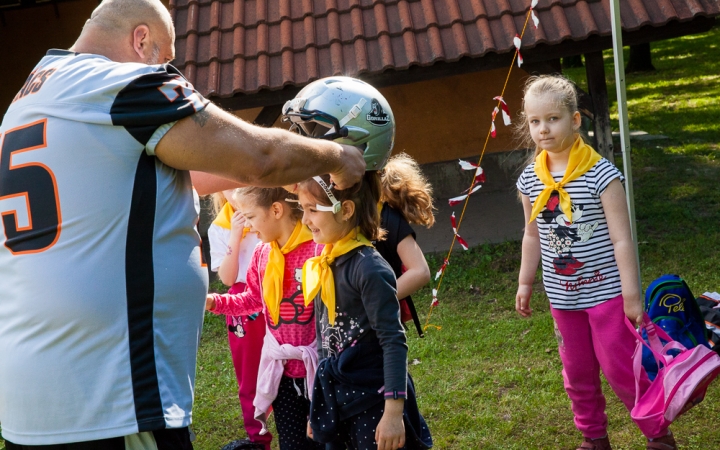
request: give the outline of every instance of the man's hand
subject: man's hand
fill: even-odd
[[[341,159],[342,164],[341,168],[330,174],[331,180],[339,190],[348,189],[360,181],[364,174],[366,165],[363,156],[363,152],[357,147],[340,144],[343,152]]]

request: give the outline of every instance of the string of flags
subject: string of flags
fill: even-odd
[[[449,265],[450,257],[456,241],[465,251],[469,249],[467,242],[460,236],[459,231],[471,195],[480,190],[486,179],[484,171],[480,165],[490,138],[496,138],[497,132],[495,121],[497,115],[501,113],[504,125],[509,126],[512,122],[509,106],[505,100],[504,94],[516,59],[519,68],[523,65],[523,60],[520,50],[522,46],[522,39],[530,19],[537,30],[539,24],[539,20],[536,15],[534,9],[538,5],[538,0],[531,0],[531,4],[526,17],[522,31],[512,39],[515,50],[513,60],[510,65],[508,75],[500,95],[493,98],[497,103],[491,114],[491,125],[477,164],[459,159],[459,164],[462,170],[474,171],[474,176],[469,187],[458,196],[448,200],[450,206],[456,206],[465,202],[458,221],[453,210],[450,220],[453,232],[453,240],[447,255],[444,259],[441,266],[435,275],[436,287],[432,289],[432,300],[429,313],[426,319],[425,330],[430,326],[441,329],[439,326],[430,324],[430,318],[435,307],[439,306],[438,296],[444,275]]]

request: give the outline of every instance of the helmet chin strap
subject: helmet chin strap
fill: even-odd
[[[333,212],[334,214],[338,213],[341,209],[341,203],[336,199],[331,190],[333,185],[332,183],[328,186],[320,176],[316,176],[312,178],[319,184],[326,194],[328,198],[331,202],[333,206],[327,206],[316,204],[316,208],[318,211]]]
[[[343,118],[339,120],[339,127],[341,128],[345,126],[349,121],[359,116],[361,112],[362,108],[365,104],[367,102],[365,98],[361,98],[349,111]],[[335,132],[335,127],[330,128],[326,134],[331,134]]]

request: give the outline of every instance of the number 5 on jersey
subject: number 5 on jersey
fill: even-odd
[[[4,136],[0,135],[0,209],[5,237],[4,245],[15,255],[41,252],[53,246],[59,238],[61,227],[61,215],[56,181],[53,172],[43,164],[35,161],[13,164],[13,158],[22,153],[40,149],[47,147],[46,136],[47,119],[39,121],[8,130]]]

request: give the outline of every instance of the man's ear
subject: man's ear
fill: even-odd
[[[346,222],[352,217],[355,212],[356,206],[354,202],[350,200],[344,200],[341,205],[341,210],[342,220]]]
[[[148,26],[143,24],[144,25],[138,25],[133,31],[133,51],[139,56],[141,61],[145,61],[148,55],[146,53],[151,50],[149,39],[150,31]]]

